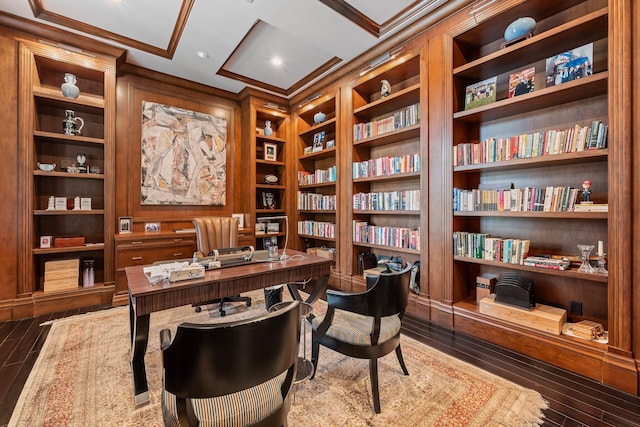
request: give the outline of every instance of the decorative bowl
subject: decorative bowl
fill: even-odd
[[[56,164],[55,163],[51,164],[43,163],[38,162],[37,165],[40,170],[45,171],[52,171],[56,168]]]
[[[326,119],[326,114],[321,112],[319,112],[314,115],[314,124],[318,124],[324,122]]]
[[[264,179],[266,184],[277,184],[279,180],[277,176],[272,174],[267,174]]]
[[[524,17],[516,20],[511,23],[506,29],[504,34],[504,38],[506,42],[510,42],[529,33],[533,31],[536,25],[536,21],[530,17]]]

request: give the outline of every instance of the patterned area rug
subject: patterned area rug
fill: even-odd
[[[379,360],[379,376],[382,414],[375,414],[373,409],[367,361],[348,358],[321,346],[320,364],[316,378],[297,385],[289,417],[289,426],[533,426],[542,424],[542,411],[547,404],[538,393],[521,387],[435,350],[404,336],[401,342],[409,376],[403,375],[394,352]],[[152,314],[149,344],[146,356],[147,374],[150,392],[150,404],[138,409],[133,406],[133,391],[129,359],[129,332],[128,307],[119,307],[107,310],[54,321],[40,355],[20,397],[8,426],[163,426],[160,405],[161,377],[161,354],[159,348],[159,330],[169,326],[174,336],[177,325],[183,321],[220,322],[220,318],[216,309],[204,310],[198,314],[189,306]],[[251,292],[253,303],[249,308],[239,304],[227,311],[226,320],[251,317],[264,311],[263,291]],[[318,311],[324,310],[324,302],[318,301],[313,308]]]

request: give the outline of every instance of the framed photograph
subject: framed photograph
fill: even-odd
[[[145,223],[145,232],[159,232],[161,227],[159,222],[154,222],[150,223]]]
[[[525,69],[510,75],[509,82],[509,86],[508,97],[510,98],[524,94],[529,93],[534,91],[535,67],[530,67],[532,68]]]
[[[324,134],[324,132],[322,132],[314,134],[313,141],[312,151],[313,153],[318,152],[323,150],[324,146],[324,138],[321,138],[321,134]]]
[[[40,248],[51,248],[52,236],[40,236]]]
[[[233,218],[237,218],[238,222],[238,228],[244,228],[244,214],[240,213],[235,213],[231,215]]]
[[[267,233],[279,233],[280,229],[280,224],[277,222],[270,222],[268,223],[267,224]]]
[[[257,222],[255,225],[255,234],[257,235],[261,235],[266,233],[266,224],[263,222]]]
[[[132,217],[119,217],[118,226],[118,232],[121,234],[127,233],[131,233],[132,231]]]
[[[277,159],[277,144],[264,142],[264,160],[269,161],[276,161]]]
[[[573,80],[592,75],[593,57],[593,42],[559,54],[546,59],[545,77],[546,79],[546,87],[558,85]]]
[[[497,77],[493,77],[468,86],[467,85],[465,93],[465,110],[474,108],[491,103],[496,101],[496,89]]]
[[[326,147],[327,149],[335,147],[335,141],[333,138],[332,140],[328,140],[325,145],[325,149]]]
[[[269,237],[264,237],[263,240],[263,248],[266,249],[270,248],[271,247],[278,247],[278,241],[276,236],[273,236]]]
[[[263,208],[266,209],[275,209],[276,207],[275,194],[271,192],[263,192],[262,194]]]

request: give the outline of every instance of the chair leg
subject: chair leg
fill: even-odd
[[[311,360],[313,367],[313,371],[311,376],[310,379],[314,378],[317,371],[319,354],[319,349],[320,345],[317,341],[312,341],[312,355]]]
[[[407,375],[409,375],[407,368],[405,364],[401,350],[400,344],[399,343],[395,350],[397,357],[404,374]]]
[[[370,376],[374,407],[375,413],[379,414],[381,412],[379,395],[378,376],[377,359],[370,359]]]

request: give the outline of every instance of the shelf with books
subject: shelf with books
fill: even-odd
[[[325,246],[339,251],[339,243],[335,237],[338,221],[338,203],[337,191],[339,182],[337,154],[340,148],[338,116],[339,104],[339,93],[329,92],[299,108],[296,118],[297,148],[297,193],[296,207],[297,241],[300,248],[304,249],[312,247]],[[335,257],[337,269],[340,257]]]
[[[420,63],[423,52],[418,49],[404,52],[392,61],[361,76],[348,85],[351,90],[351,171],[351,205],[348,211],[353,224],[352,248],[350,262],[351,270],[346,272],[353,276],[355,286],[358,275],[357,259],[360,253],[367,250],[386,255],[397,253],[410,254],[402,259],[411,262],[419,259],[420,252],[419,233],[421,222],[420,181],[421,177],[421,101],[422,87]],[[384,80],[389,83],[390,90],[382,90],[381,84]],[[365,229],[373,233],[368,238]],[[397,227],[400,218],[403,227]]]
[[[571,301],[582,301],[583,313],[569,313],[571,321],[589,319],[608,326],[609,317],[607,304],[609,280],[607,274],[585,274],[572,267],[568,270],[556,270],[518,262],[513,264],[477,256],[469,257],[455,251],[455,236],[460,233],[531,242],[530,253],[580,255],[578,245],[608,242],[609,212],[574,211],[583,200],[580,186],[583,181],[592,181],[591,203],[606,205],[609,199],[609,150],[606,132],[609,120],[608,2],[599,0],[574,1],[551,6],[541,0],[516,5],[480,22],[465,32],[453,37],[451,86],[453,90],[451,152],[452,197],[451,202],[451,298],[454,311],[475,301],[476,277],[483,274],[499,275],[510,270],[520,271],[535,279],[536,301],[570,311]],[[495,27],[506,28],[514,16],[532,16],[537,22],[534,36],[505,47],[501,35],[495,32]],[[508,189],[509,194],[520,194],[522,203],[515,209],[498,207],[499,189]],[[555,207],[546,203],[542,193],[555,194],[556,188],[565,188],[566,199],[557,193],[558,200],[566,202]],[[475,330],[473,315],[458,323],[462,332]],[[525,76],[530,89],[514,92],[515,79]],[[465,209],[455,205],[457,198],[472,195],[472,205]],[[478,89],[477,83],[491,78],[495,85]],[[561,68],[573,61],[577,66],[570,71]],[[522,351],[523,346],[514,341],[512,345]],[[482,94],[474,93],[470,89],[489,91]],[[483,96],[491,100],[477,102]]]

